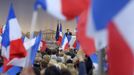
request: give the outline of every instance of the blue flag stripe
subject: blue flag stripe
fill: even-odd
[[[43,10],[46,10],[47,9],[46,2],[45,0],[36,0],[35,4],[34,5],[34,10],[36,11],[37,10],[39,5],[40,5]]]
[[[92,8],[91,12],[92,10],[91,14],[93,15],[93,20],[95,24],[96,30],[100,30],[105,28],[108,22],[118,13],[119,13],[119,11],[131,0],[92,0]]]

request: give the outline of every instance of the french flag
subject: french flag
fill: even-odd
[[[61,49],[63,50],[67,50],[69,47],[69,43],[67,38],[65,34],[62,40]]]
[[[30,63],[33,64],[34,64],[34,59],[35,61],[36,54],[38,50],[40,42],[41,42],[42,37],[42,33],[40,32],[37,37],[34,38],[29,41],[29,45],[30,45],[28,48],[26,47],[28,49],[32,48],[31,49],[31,53],[27,53],[30,54],[26,56],[30,56]],[[18,59],[19,58],[14,58],[13,60],[8,63],[8,65],[12,65],[21,67],[25,67],[27,60],[27,59],[25,56],[24,58]],[[27,42],[27,44],[28,44],[28,43]],[[28,50],[28,52],[29,52],[29,51]],[[29,47],[30,47],[30,48],[29,48]]]
[[[55,36],[57,44],[60,45],[61,45],[62,41],[62,36],[63,38],[62,31],[62,26],[60,22],[57,26],[56,36]]]
[[[134,26],[134,13],[134,1],[132,0],[102,0],[104,1],[93,0],[92,3],[92,10],[91,8],[90,13],[91,11],[89,19],[90,20],[88,25],[94,27],[95,31],[99,33],[104,33],[100,35],[105,38],[105,33],[108,33],[108,40],[103,40],[108,42],[108,67],[109,65],[108,71],[109,69],[108,74],[111,75],[134,75],[134,34],[133,36],[134,28],[133,30]],[[90,35],[89,32],[91,31],[87,30],[88,31],[87,34]],[[113,10],[110,10],[111,9]]]
[[[15,66],[12,66],[7,72],[6,70],[6,74],[11,75],[15,75],[23,69],[20,67],[24,67],[25,65],[24,58],[19,59],[21,58],[17,59],[19,58],[15,58],[11,60],[7,65],[13,65]],[[24,46],[27,51],[34,46],[37,42],[35,43],[36,38],[32,38],[34,39],[27,39],[26,42],[25,40],[23,44]],[[0,73],[2,73],[3,69],[3,65],[1,68],[0,66]],[[20,63],[20,60],[24,60],[22,61]],[[18,63],[19,61],[19,65]],[[37,46],[38,46],[38,45],[37,44]],[[16,61],[17,61],[17,62],[16,63]],[[14,64],[15,64],[16,65],[14,65]]]
[[[83,10],[87,9],[89,4],[88,5],[89,1],[90,0],[36,0],[34,7],[35,11],[36,9],[37,11],[38,7],[44,8],[43,9],[52,15],[60,19],[65,20],[71,19],[75,17],[76,16],[77,16],[81,13],[82,13]]]
[[[22,35],[20,27],[15,15],[14,10],[12,5],[11,4],[9,14],[7,20],[4,30],[3,34],[2,35],[2,55],[4,58],[4,70],[2,71],[6,72],[11,66],[8,66],[7,63],[11,60],[15,58],[21,58],[26,56],[27,54],[25,47],[24,49],[22,38],[21,40]]]

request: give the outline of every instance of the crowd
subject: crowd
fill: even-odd
[[[86,56],[85,55],[82,50],[78,50],[80,51],[69,49],[71,50],[65,51],[57,49],[46,49],[46,51],[41,53],[42,52],[38,52],[36,56],[35,61],[33,65],[33,67],[24,68],[20,74],[23,75],[92,75],[93,67],[93,66],[92,62],[90,58]]]
[[[67,51],[60,50],[57,48],[55,49],[46,49],[46,51],[44,52],[37,51],[39,52],[36,54],[36,56],[34,64],[28,67],[23,68],[21,72],[17,74],[20,75],[92,75],[93,67],[93,65],[91,60],[87,55],[86,57],[82,50],[73,50],[71,49]],[[2,58],[0,58],[0,65],[2,65],[3,61],[2,63]]]

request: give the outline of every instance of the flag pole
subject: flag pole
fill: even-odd
[[[34,11],[32,16],[31,27],[30,34],[30,38],[31,40],[34,36],[34,32],[37,20],[38,15],[38,11]],[[28,50],[28,54],[29,53],[26,59],[25,67],[27,67],[31,65],[30,59],[31,57],[30,58],[31,54],[31,50],[32,49]]]
[[[104,48],[98,51],[98,70],[97,75],[104,75],[103,60],[103,52]]]

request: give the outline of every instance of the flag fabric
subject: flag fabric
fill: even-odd
[[[94,72],[95,70],[97,73],[98,67],[98,57],[96,53],[94,53],[90,55],[90,57],[93,63],[94,68]]]
[[[6,73],[6,74],[11,75],[16,75],[20,72],[21,72],[22,69],[20,67],[14,66],[13,67],[9,69]],[[2,73],[3,69],[3,65],[1,68],[0,66],[0,73]]]
[[[15,75],[19,72],[20,72],[22,68],[21,67],[23,66],[20,67],[16,65],[17,66],[12,66],[6,73],[9,75]],[[23,42],[23,44],[24,46],[27,51],[34,45],[35,39],[35,38],[31,39],[32,40],[28,39]],[[0,73],[4,72],[3,71],[3,67],[4,66],[0,67]],[[17,58],[15,58],[11,60],[7,65],[8,65],[13,61],[15,61],[13,60]],[[21,63],[23,63],[22,61]]]
[[[71,36],[70,40],[68,40],[69,42],[69,46],[70,48],[74,48],[73,45],[75,44],[76,36]]]
[[[107,31],[108,35],[108,40],[103,40],[104,43],[104,41],[108,42],[108,66],[109,66],[108,70],[108,75],[134,75],[134,38],[133,40],[134,36],[133,34],[134,30],[134,20],[133,22],[134,18],[134,1],[132,0],[102,0],[104,1],[93,0],[92,3],[92,9],[89,11],[91,12],[89,18],[89,27],[93,26],[96,32],[99,33],[102,37],[105,37],[105,35],[102,35],[105,34]],[[90,30],[87,30],[87,34],[90,35]],[[109,10],[109,8],[111,9],[113,10]],[[104,33],[102,34],[100,34],[100,33]]]
[[[63,50],[67,50],[69,47],[69,43],[67,38],[65,34],[62,40],[61,49]]]
[[[77,32],[76,33],[77,39],[79,42],[82,48],[85,53],[85,54],[89,56],[90,55],[96,51],[95,41],[94,38],[90,37],[87,36],[86,32],[87,20],[88,10],[85,10],[79,17],[79,19],[77,27]]]
[[[29,40],[29,38],[28,37],[23,35],[22,37],[22,41],[25,42]]]
[[[21,40],[22,35],[20,27],[15,15],[14,10],[12,5],[11,4],[9,14],[7,20],[4,30],[3,34],[2,35],[2,55],[4,58],[4,72],[5,72],[12,66],[7,66],[7,63],[14,58],[21,58],[26,56],[26,51],[23,45],[22,38]]]
[[[62,27],[61,23],[57,25],[56,36],[55,35],[56,41],[56,43],[60,46],[62,42],[62,36],[63,38],[62,33]]]
[[[69,47],[71,48],[75,48],[73,46],[75,42],[76,38],[76,36],[71,36],[70,40],[68,40],[69,42]]]
[[[83,10],[87,9],[89,4],[88,5],[89,1],[90,0],[36,0],[34,7],[35,10],[37,10],[40,5],[43,9],[44,10],[51,14],[52,15],[60,19],[61,19],[65,20],[75,18],[73,17],[80,15],[78,14],[82,13]]]
[[[62,34],[62,26],[60,22],[60,26],[59,35],[58,41],[60,42],[61,45],[63,35]]]
[[[45,41],[41,40],[40,44],[39,45],[39,49],[37,49],[41,52],[44,52],[46,50],[47,46]]]
[[[2,28],[4,27],[0,26],[0,36],[2,33]]]
[[[22,41],[24,42],[25,38],[24,34],[22,37]]]
[[[31,53],[27,53],[31,55],[26,55],[29,56],[30,56],[30,63],[33,64],[36,56],[37,50],[38,52],[39,45],[41,41],[42,35],[42,33],[40,32],[37,37],[31,40],[30,43],[31,45],[32,43],[31,49]],[[24,58],[20,58],[22,59],[15,58],[11,61],[8,63],[8,65],[12,65],[21,67],[25,67],[26,61],[26,57]]]
[[[57,42],[59,38],[59,24],[57,24],[57,25],[56,33],[55,38]]]
[[[41,43],[42,36],[42,32],[40,32],[37,37],[35,41],[35,44],[32,46],[31,57],[30,59],[32,64],[33,64],[36,56],[37,50],[39,47],[40,41]]]
[[[78,40],[76,39],[73,45],[74,49],[79,50],[80,49],[80,45]]]

